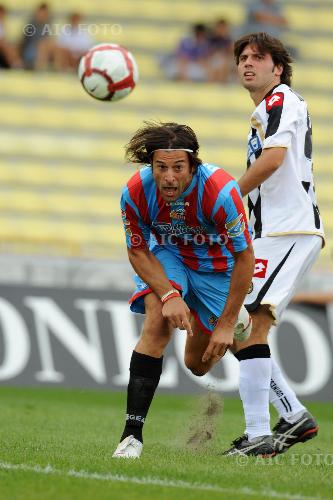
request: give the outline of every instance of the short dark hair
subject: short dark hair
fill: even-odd
[[[154,152],[158,149],[191,149],[193,153],[187,151],[191,167],[195,170],[202,162],[198,156],[199,146],[195,132],[189,126],[172,122],[164,122],[145,121],[144,126],[137,131],[125,147],[126,155],[127,160],[134,163],[145,164],[151,164]]]
[[[238,67],[240,57],[244,49],[248,45],[255,45],[262,54],[268,53],[270,54],[275,65],[283,65],[283,71],[280,78],[281,82],[290,86],[292,77],[292,68],[291,64],[293,61],[288,51],[281,41],[264,32],[260,32],[258,33],[253,33],[245,35],[236,41],[234,45],[234,58]]]

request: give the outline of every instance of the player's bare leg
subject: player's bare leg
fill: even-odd
[[[142,431],[145,420],[162,372],[163,353],[172,335],[172,331],[167,321],[162,317],[162,305],[158,297],[155,294],[151,293],[145,297],[145,319],[141,336],[132,354],[130,366],[130,377],[127,394],[127,406],[125,427],[120,442],[113,456],[117,458],[139,458],[142,450]]]
[[[184,361],[186,366],[194,375],[198,376],[202,376],[206,374],[216,362],[222,358],[220,356],[215,358],[210,361],[203,363],[202,361],[202,357],[207,348],[210,339],[210,335],[203,332],[194,318],[192,316],[191,321],[193,336],[187,335],[184,357]]]
[[[153,292],[145,296],[145,318],[141,335],[139,340],[135,348],[136,352],[157,358],[161,357],[172,336],[172,329],[167,320],[164,319],[162,315],[162,307],[163,305],[158,297]]]
[[[220,361],[224,354],[214,356],[214,357],[207,361],[203,362],[202,360],[203,356],[206,351],[211,339],[211,335],[204,332],[193,316],[191,316],[191,323],[193,336],[187,336],[184,357],[185,364],[195,376],[203,376],[211,369],[213,365]],[[244,307],[242,305],[234,331],[234,339],[241,339],[243,340],[236,345],[244,346],[244,339],[248,337],[251,331],[252,325],[252,320]]]

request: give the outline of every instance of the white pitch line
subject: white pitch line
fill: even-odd
[[[190,482],[179,480],[172,481],[165,479],[150,477],[143,477],[127,476],[108,473],[104,474],[96,472],[79,471],[71,470],[68,471],[57,469],[50,465],[43,467],[39,465],[15,464],[0,462],[0,469],[5,470],[17,470],[39,474],[50,475],[55,475],[93,480],[116,482],[131,483],[143,485],[154,485],[172,488],[176,488],[200,491],[208,491],[232,495],[241,494],[249,496],[291,500],[330,500],[322,497],[305,496],[286,493],[282,493],[272,490],[256,490],[245,487],[236,489],[230,488],[224,488],[213,484]]]

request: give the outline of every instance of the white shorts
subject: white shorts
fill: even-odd
[[[260,304],[264,304],[269,305],[276,324],[284,310],[295,293],[298,286],[305,275],[311,268],[318,256],[322,246],[322,237],[315,235],[290,235],[288,236],[265,237],[256,239],[252,242],[255,256],[255,268],[252,283],[244,303],[250,313],[256,310]]]

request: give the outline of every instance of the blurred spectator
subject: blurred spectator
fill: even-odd
[[[288,22],[286,17],[284,16],[280,0],[252,0],[248,6],[246,22],[241,31],[241,35],[257,32],[266,32],[276,38],[283,39],[283,34],[288,28]],[[286,44],[289,53],[295,60],[298,56],[298,50],[294,47]]]
[[[24,64],[27,69],[47,69],[51,63],[52,64],[57,67],[57,46],[51,36],[52,34],[52,22],[48,5],[45,3],[41,3],[37,8],[33,16],[23,30],[24,35],[21,44],[21,51]]]
[[[6,8],[2,5],[0,5],[0,68],[4,68],[8,69],[11,68],[18,68],[22,67],[22,62],[20,58],[19,53],[16,47],[8,42],[6,38],[5,31],[5,20],[7,13]]]
[[[212,32],[209,38],[211,48],[210,67],[211,65],[210,74],[210,80],[218,82],[225,82],[229,80],[234,68],[233,51],[233,42],[229,24],[226,19],[220,18],[222,19],[217,20],[213,27]]]
[[[210,79],[209,58],[211,54],[211,48],[208,36],[208,32],[207,27],[203,24],[199,23],[192,26],[192,35],[182,38],[175,53],[168,56],[161,61],[161,66],[167,77],[171,79],[198,81],[206,81]]]
[[[66,70],[71,69],[76,69],[80,59],[94,43],[93,40],[85,28],[88,26],[82,24],[82,16],[78,13],[72,13],[69,18],[69,24],[64,26],[58,40],[59,56],[59,65],[61,68]]]
[[[282,7],[279,0],[253,0],[249,2],[247,9],[246,22],[243,28],[243,34],[255,32],[266,32],[273,36],[273,37],[280,38],[284,29],[288,27],[288,23],[286,18],[283,14]]]

